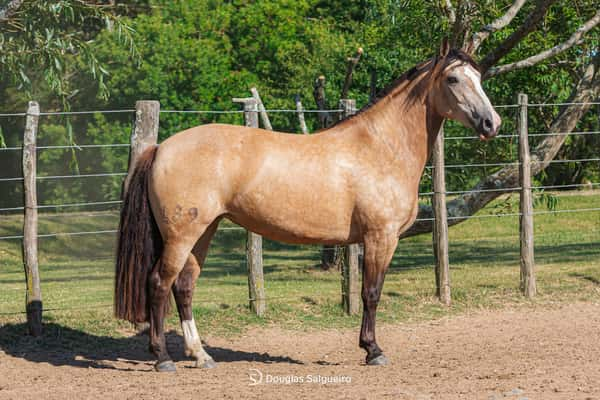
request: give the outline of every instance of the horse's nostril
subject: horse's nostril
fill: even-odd
[[[484,122],[484,128],[487,130],[491,130],[493,126],[493,124],[491,120],[489,119],[485,119]]]

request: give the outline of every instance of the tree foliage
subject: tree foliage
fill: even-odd
[[[299,93],[306,108],[313,108],[312,83],[318,75],[326,76],[329,107],[336,108],[345,74],[346,60],[360,46],[366,51],[356,69],[349,96],[362,105],[367,104],[372,71],[376,72],[378,90],[384,87],[409,68],[434,54],[443,36],[455,34],[458,45],[506,13],[516,2],[506,0],[484,1],[457,1],[363,0],[352,2],[333,0],[230,0],[178,1],[156,0],[101,3],[75,0],[53,1],[32,0],[24,3],[9,19],[0,19],[2,54],[0,52],[2,109],[23,111],[26,99],[36,98],[45,110],[63,108],[66,101],[74,109],[131,109],[137,99],[159,99],[163,110],[237,110],[230,98],[249,96],[248,87],[257,86],[267,108],[294,108],[294,96]],[[524,3],[505,26],[485,37],[475,54],[476,59],[487,59],[510,37],[516,35],[541,5],[545,10],[516,45],[500,57],[497,64],[510,64],[564,42],[597,11],[594,0],[540,0]],[[528,93],[531,103],[560,102],[567,99],[600,45],[597,27],[589,32],[577,45],[525,69],[519,69],[487,79],[484,85],[494,104],[513,104],[518,92]],[[79,143],[125,142],[131,125],[127,120],[96,116],[92,118],[72,118],[72,134],[64,121],[54,120],[42,124],[41,139],[59,141],[62,134]],[[500,162],[515,159],[515,142],[500,141],[482,144],[477,141],[447,140],[447,163]],[[537,179],[545,183],[569,183],[600,179],[599,167],[595,165],[565,165],[548,167]],[[161,114],[161,138],[198,123],[221,122],[241,123],[240,115],[170,114]],[[598,136],[569,137],[558,155],[562,157],[584,157],[599,147]],[[455,169],[448,177],[449,190],[465,190],[496,169]],[[80,171],[123,169],[122,160],[104,151],[91,158],[78,153]],[[560,107],[543,107],[530,109],[530,130],[544,133],[561,111]],[[101,197],[115,197],[119,189],[114,183],[96,184],[91,187],[60,188],[48,193],[50,199],[68,191],[70,196],[90,197],[85,193],[101,188]],[[298,123],[294,114],[271,114],[273,125],[280,130],[298,132]],[[59,164],[68,170],[74,168],[71,153],[41,159],[40,170]],[[17,122],[0,120],[8,144],[18,144],[22,129]],[[598,116],[588,112],[579,122],[577,130],[598,130]],[[514,133],[514,115],[511,109],[504,110],[503,134]],[[463,136],[472,134],[456,125],[447,124],[447,136]],[[318,129],[314,115],[306,115],[310,131]],[[448,5],[459,23],[451,21]]]
[[[93,38],[104,28],[114,33],[122,44],[128,47],[130,54],[135,55],[135,48],[132,29],[101,4],[79,0],[65,0],[57,1],[35,0],[22,2],[21,6],[7,13],[0,20],[0,66],[5,84],[12,85],[26,93],[30,97],[38,97],[48,90],[52,97],[57,97],[64,108],[68,105],[68,99],[76,95],[79,89],[71,85],[75,74],[83,70],[94,84],[99,97],[106,98],[109,92],[104,80],[109,73],[95,55],[93,47]],[[13,1],[4,6],[8,7]]]

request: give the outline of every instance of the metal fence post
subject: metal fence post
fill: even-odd
[[[262,236],[249,231],[248,230],[247,235],[246,254],[248,274],[249,298],[249,306],[254,313],[259,316],[263,316],[266,309],[263,266],[262,243]],[[243,103],[244,108],[245,126],[258,128],[258,103],[256,99],[252,97],[250,98],[234,98],[233,102]]]
[[[442,124],[433,148],[433,187],[434,193],[432,201],[433,201],[434,220],[433,225],[433,247],[435,262],[436,288],[436,293],[442,303],[449,306],[451,302],[450,273],[449,268],[448,241],[448,230],[446,200],[445,172],[444,149],[444,132]]]
[[[519,177],[521,189],[520,194],[520,288],[524,296],[531,298],[535,296],[536,291],[534,252],[533,212],[531,182],[531,165],[528,138],[528,95],[521,93],[518,96],[519,111],[518,118],[519,142],[519,159],[520,167],[519,172]]]
[[[350,315],[358,314],[359,311],[360,297],[359,260],[360,244],[350,244],[345,247],[345,258],[342,267],[342,304],[345,312]],[[342,99],[339,104],[343,110],[343,116],[346,117],[356,114],[356,102],[352,99]]]
[[[24,209],[23,240],[22,244],[24,268],[26,277],[26,312],[29,333],[34,336],[39,336],[42,332],[42,301],[38,263],[38,223],[36,177],[36,139],[38,128],[40,108],[37,102],[31,101],[28,106],[22,153],[22,163],[24,195]]]

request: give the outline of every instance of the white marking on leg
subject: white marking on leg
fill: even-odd
[[[194,319],[190,320],[186,320],[181,323],[183,332],[185,348],[186,355],[190,356],[199,361],[202,362],[212,359],[210,355],[207,354],[203,348],[200,338],[197,331]]]

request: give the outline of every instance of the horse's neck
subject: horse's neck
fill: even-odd
[[[370,134],[382,142],[384,146],[388,148],[395,161],[406,164],[422,172],[425,165],[431,154],[433,144],[437,136],[443,120],[440,116],[433,112],[432,108],[423,100],[412,101],[407,98],[410,88],[399,93],[394,93],[383,99],[359,116],[363,125],[367,128]]]

